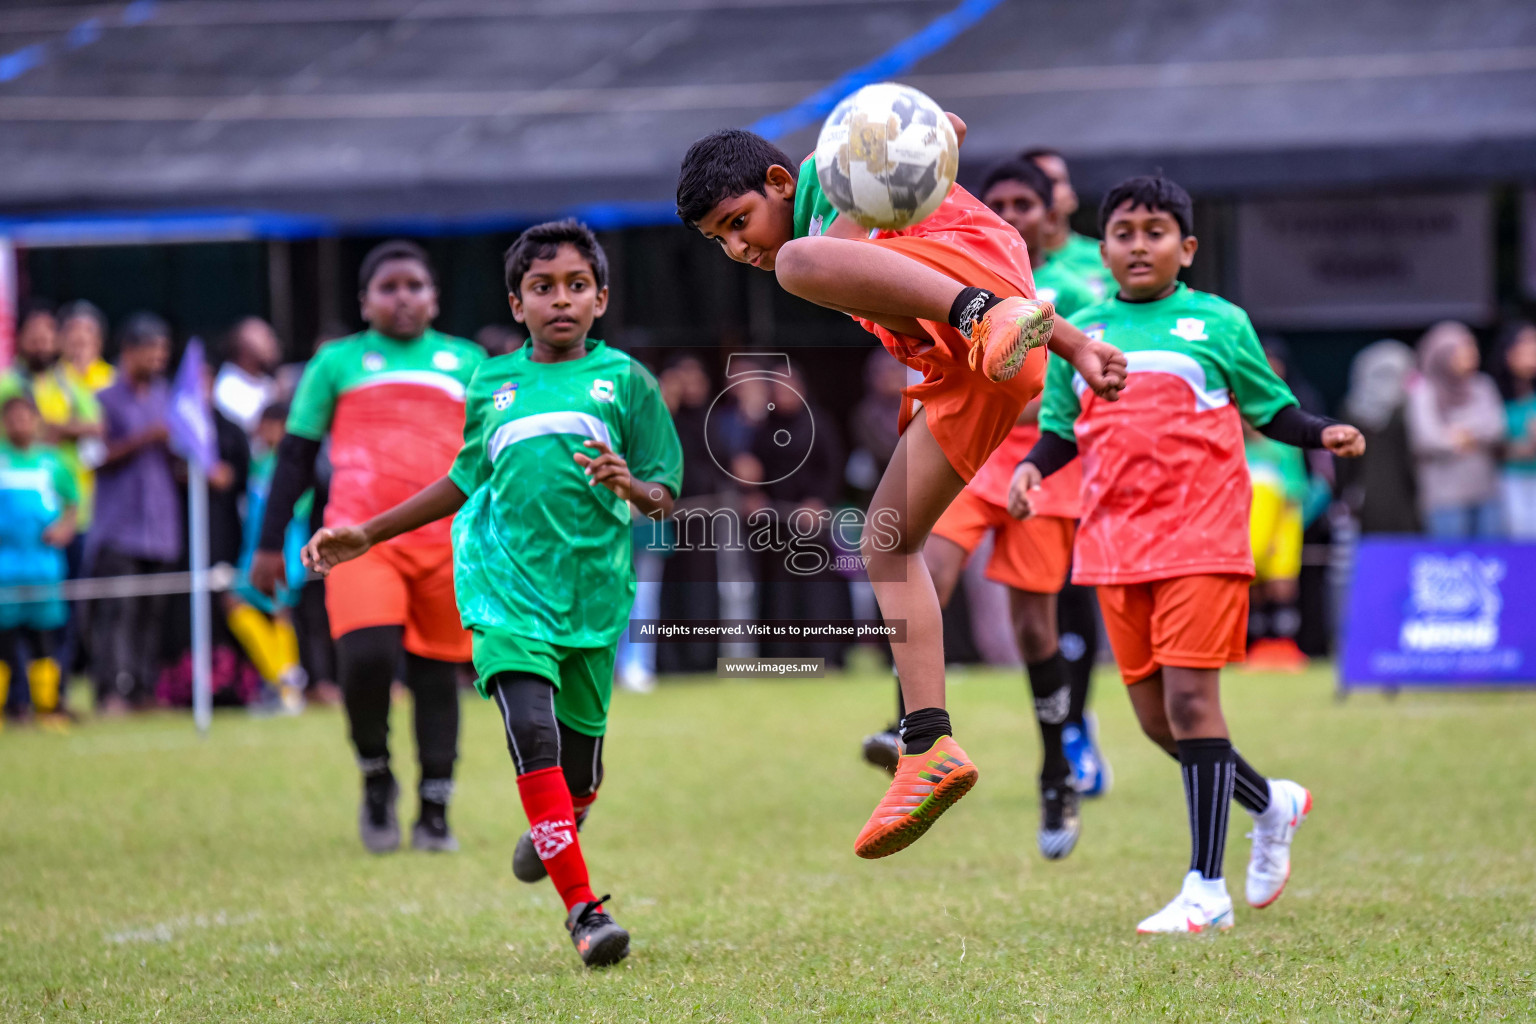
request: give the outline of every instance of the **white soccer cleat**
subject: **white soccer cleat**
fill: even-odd
[[[1195,934],[1210,931],[1224,931],[1230,929],[1234,922],[1233,904],[1226,890],[1224,880],[1207,881],[1192,869],[1186,876],[1180,894],[1160,911],[1143,920],[1137,927],[1137,934]]]
[[[1253,843],[1246,876],[1245,891],[1247,901],[1253,908],[1264,908],[1275,902],[1283,892],[1290,874],[1291,846],[1295,833],[1312,810],[1312,796],[1306,788],[1290,780],[1272,779],[1270,783],[1270,805],[1263,815],[1255,818],[1255,829],[1247,834]]]

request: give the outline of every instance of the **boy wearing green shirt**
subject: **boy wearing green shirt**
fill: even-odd
[[[402,533],[455,513],[452,535],[456,598],[464,626],[471,631],[478,688],[501,712],[530,829],[521,839],[513,868],[529,882],[549,874],[567,907],[567,928],[583,961],[592,967],[612,965],[628,954],[628,933],[612,920],[591,888],[576,832],[597,794],[617,643],[635,594],[630,545],[630,504],[654,519],[668,516],[681,483],[682,449],[654,377],[630,357],[586,336],[608,300],[606,257],[589,229],[573,220],[535,225],[506,252],[506,273],[512,316],[530,329],[530,341],[516,351],[484,361],[468,385],[463,447],[448,474],[413,497],[363,523],[320,530],[305,548],[305,564],[321,574]]]

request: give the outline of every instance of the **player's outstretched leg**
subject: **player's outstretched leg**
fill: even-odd
[[[363,778],[363,793],[358,822],[360,840],[369,852],[380,854],[395,851],[400,845],[400,830],[396,811],[399,789],[391,770],[387,740],[391,685],[401,652],[402,626],[378,626],[346,632],[337,641],[338,679],[342,685],[351,738]]]
[[[530,842],[566,908],[566,928],[582,961],[590,967],[610,966],[628,954],[628,932],[616,924],[602,905],[609,898],[594,895],[578,837],[575,806],[561,763],[560,730],[554,714],[554,685],[544,678],[526,673],[505,672],[496,674],[487,685],[502,714],[510,751],[516,768],[519,793],[530,827]]]
[[[922,554],[923,543],[942,512],[964,486],[927,427],[926,412],[920,411],[904,432],[871,502],[869,520],[861,545],[869,575],[885,621],[906,623],[905,642],[892,644],[907,712],[902,728],[905,747],[890,788],[856,839],[855,852],[863,858],[879,858],[898,852],[922,836],[943,813],[975,785],[979,772],[954,738],[945,706],[942,621],[938,597]]]

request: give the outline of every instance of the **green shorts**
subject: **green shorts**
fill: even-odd
[[[490,632],[472,629],[473,663],[478,676],[476,685],[482,697],[487,697],[486,684],[498,672],[523,672],[549,679],[556,689],[554,705],[557,719],[569,728],[585,735],[599,737],[605,735],[616,656],[616,645],[597,648],[566,647],[545,641],[498,631]]]

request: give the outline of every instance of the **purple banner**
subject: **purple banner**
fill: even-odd
[[[1536,684],[1536,545],[1408,539],[1366,539],[1357,550],[1349,602],[1349,614],[1340,673],[1342,686],[1457,685]]]

